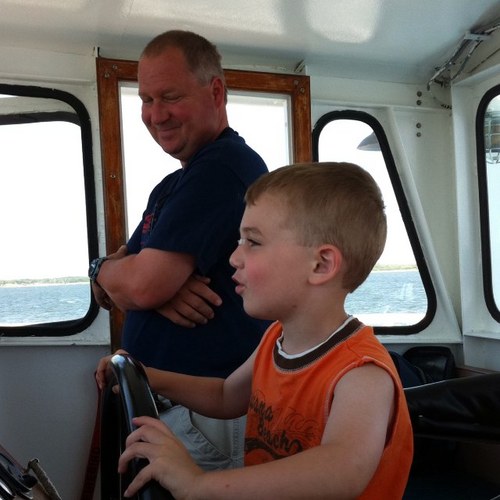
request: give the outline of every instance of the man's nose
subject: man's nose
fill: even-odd
[[[150,108],[150,120],[151,124],[156,125],[160,124],[164,122],[169,119],[170,113],[168,107],[169,106],[160,101],[154,102]]]

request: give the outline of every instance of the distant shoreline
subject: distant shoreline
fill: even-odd
[[[416,265],[410,264],[406,264],[408,265],[376,265],[373,269],[374,272],[383,271],[418,271],[418,269]]]
[[[78,277],[46,278],[44,279],[24,279],[4,280],[0,280],[0,288],[4,287],[53,286],[62,285],[72,285],[85,284],[89,283],[89,278],[80,276]],[[377,265],[373,270],[374,272],[395,271],[417,271],[417,267],[414,265]]]
[[[46,286],[71,285],[76,285],[85,284],[89,283],[89,279],[85,277],[64,277],[62,278],[38,279],[28,279],[6,280],[0,280],[0,287],[10,288],[15,287]]]

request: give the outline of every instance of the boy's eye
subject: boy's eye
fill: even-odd
[[[238,241],[238,245],[241,246],[246,244],[246,245],[250,246],[250,247],[259,245],[259,243],[254,240],[246,238],[240,238]]]

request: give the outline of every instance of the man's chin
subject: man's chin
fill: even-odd
[[[165,153],[176,159],[181,161],[183,160],[182,149],[175,147],[170,144],[162,143],[161,142],[159,143]]]
[[[179,141],[179,137],[177,133],[164,131],[162,132],[158,132],[154,137],[156,141],[164,151],[168,154],[172,156],[179,154],[183,147],[182,143]]]

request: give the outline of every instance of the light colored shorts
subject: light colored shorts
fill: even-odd
[[[213,470],[243,467],[244,439],[246,416],[235,419],[223,420],[208,418],[191,411],[181,405],[176,405],[160,413],[160,419],[169,426],[172,431],[186,447],[198,466],[207,471]]]

